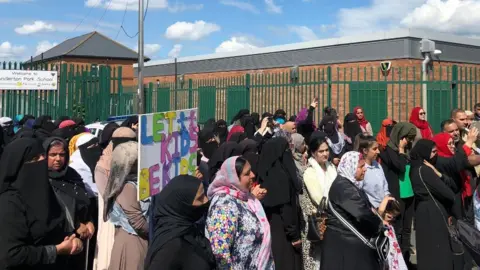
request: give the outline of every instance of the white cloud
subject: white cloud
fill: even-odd
[[[391,0],[387,1],[383,0],[373,0],[369,6],[354,8],[344,8],[339,10],[338,17],[338,35],[359,35],[365,33],[387,30],[394,28],[399,27],[400,21],[410,12],[415,8],[423,4],[426,0]]]
[[[176,13],[190,10],[195,11],[197,11],[203,9],[204,5],[202,4],[188,4],[180,3],[176,2],[176,3],[172,5],[168,4],[168,11],[172,13]]]
[[[319,38],[318,37],[314,32],[313,30],[308,27],[304,26],[289,26],[288,28],[290,32],[294,33],[299,36],[299,38],[303,41],[307,41],[316,40]]]
[[[175,44],[171,50],[170,51],[169,50],[168,57],[173,58],[177,58],[180,54],[181,51],[183,47],[183,45],[179,44]]]
[[[340,10],[338,14],[338,35],[358,35],[370,32],[382,31],[386,31],[398,28],[419,28],[429,30],[461,34],[475,34],[480,33],[480,29],[478,25],[480,22],[480,0],[392,0],[388,1],[382,0],[373,0],[369,5],[356,8],[345,8]]]
[[[336,28],[336,25],[334,24],[323,24],[320,26],[320,30],[323,34],[324,33]]]
[[[245,50],[249,50],[254,49],[260,47],[258,46],[258,42],[254,39],[247,36],[244,36],[241,35],[237,36],[233,36],[228,40],[224,41],[216,48],[215,52],[218,53],[227,52],[231,52]]]
[[[35,0],[0,0],[0,4],[3,3],[21,3],[28,2],[32,2]]]
[[[20,27],[15,28],[15,32],[22,35],[26,35],[41,32],[48,32],[55,31],[55,27],[51,24],[38,20],[40,21],[35,21],[31,24],[25,24]]]
[[[111,10],[125,10],[125,8],[128,10],[138,10],[138,0],[85,0],[85,6],[90,7],[103,8],[107,8]],[[149,0],[149,8],[156,9],[164,9],[168,7],[168,0]],[[145,5],[146,7],[146,0]]]
[[[22,45],[18,46],[12,45],[10,42],[6,41],[0,44],[0,59],[5,60],[16,60],[23,57],[25,52],[27,48],[26,47]]]
[[[278,5],[273,1],[275,0],[264,0],[268,12],[271,13],[281,14],[283,12],[282,8],[283,7]]]
[[[161,45],[159,44],[144,44],[144,55],[151,57],[155,56],[157,52],[161,49]],[[135,51],[139,52],[138,51],[138,45],[135,46]]]
[[[242,10],[257,14],[259,13],[259,10],[253,5],[247,2],[240,1],[234,0],[222,0],[219,2],[223,5],[235,7]]]
[[[416,8],[405,17],[401,22],[401,24],[407,27],[428,29],[445,32],[466,33],[480,33],[478,26],[480,23],[480,1],[476,0],[448,0],[444,1],[438,0],[428,0],[426,3]]]
[[[183,22],[178,22],[168,27],[165,33],[166,38],[170,39],[185,40],[191,40],[195,41],[207,36],[214,32],[220,31],[220,27],[216,24],[206,22],[201,20],[199,21],[195,21],[194,23],[182,21]]]
[[[44,40],[46,41],[40,41],[37,45],[35,55],[38,55],[45,52],[54,47],[59,44],[55,42],[52,43],[48,41]]]

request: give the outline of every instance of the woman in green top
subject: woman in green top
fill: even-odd
[[[410,240],[412,223],[414,211],[414,199],[411,184],[408,176],[409,164],[409,159],[407,153],[411,146],[416,136],[416,128],[412,123],[398,123],[394,126],[390,135],[390,139],[385,149],[381,151],[379,156],[384,173],[388,183],[388,188],[390,193],[396,200],[400,202],[401,213],[398,217],[394,224],[395,231],[406,263],[409,264],[410,252]]]

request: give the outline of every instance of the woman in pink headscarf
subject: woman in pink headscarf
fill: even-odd
[[[207,194],[212,199],[206,222],[206,236],[209,240],[219,269],[275,269],[271,248],[270,226],[262,205],[258,199],[249,192],[255,176],[248,161],[242,157],[231,157],[224,162],[221,168],[217,173],[215,179],[210,185]]]

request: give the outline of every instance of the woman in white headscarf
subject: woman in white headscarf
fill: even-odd
[[[336,212],[366,238],[370,239],[385,231],[380,217],[385,210],[388,201],[393,199],[387,196],[382,202],[378,210],[372,207],[366,194],[362,189],[364,176],[366,171],[365,161],[359,152],[347,152],[342,157],[338,167],[338,175],[331,187],[329,193],[329,202]],[[381,270],[382,266],[377,259],[376,251],[370,248],[366,245],[343,223],[336,216],[330,208],[327,208],[327,227],[324,235],[323,244],[321,252],[321,269],[376,269]]]

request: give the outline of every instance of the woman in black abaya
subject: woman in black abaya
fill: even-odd
[[[227,142],[223,144],[213,153],[213,154],[211,158],[209,159],[208,163],[210,178],[210,182],[212,182],[217,172],[221,167],[224,161],[230,157],[240,155],[241,153],[241,148],[239,144],[234,142]]]
[[[357,120],[356,116],[352,113],[349,113],[345,116],[344,121],[344,134],[345,134],[347,138],[346,139],[347,143],[346,144],[346,151],[353,151],[354,142],[357,135],[362,133],[362,130],[360,125]]]
[[[208,198],[204,192],[203,184],[196,177],[185,175],[174,177],[167,185],[155,198],[153,207],[154,233],[153,239],[150,244],[145,262],[145,269],[162,269],[205,270],[216,269],[216,264],[215,259],[212,253],[209,240],[205,237],[203,231],[197,228],[195,222],[201,218],[207,211],[209,206]]]
[[[326,115],[322,120],[319,125],[319,130],[325,132],[327,136],[327,142],[329,146],[330,151],[330,155],[329,160],[337,167],[342,156],[346,151],[346,142],[343,134],[338,131],[337,119],[335,115],[334,116]]]
[[[302,269],[302,254],[301,231],[304,224],[303,217],[299,202],[299,194],[302,190],[302,185],[297,177],[296,167],[294,161],[292,153],[290,150],[288,141],[282,137],[276,137],[267,141],[263,146],[258,165],[259,182],[262,188],[268,189],[268,193],[262,201],[266,213],[270,223],[272,237],[272,251],[275,263],[276,270],[291,270]]]
[[[71,232],[65,234],[65,216],[57,200],[48,180],[48,167],[44,155],[44,149],[39,141],[29,138],[22,138],[12,142],[7,146],[0,162],[0,240],[0,269],[58,270],[67,268],[67,256],[71,254],[77,254],[82,251],[82,242]]]
[[[215,131],[215,132],[218,137],[220,141],[220,144],[222,144],[226,141],[228,134],[228,129],[226,121],[222,119],[221,119],[216,122]]]
[[[455,194],[447,183],[451,183],[452,179],[436,170],[435,166],[437,155],[437,149],[434,142],[430,140],[422,139],[416,143],[410,154],[411,160],[410,177],[415,196],[416,211],[415,211],[417,262],[417,268],[421,270],[425,269],[446,270],[454,269],[454,256],[450,245],[449,234],[447,227],[448,218],[451,214],[446,210],[451,208],[455,200]]]

